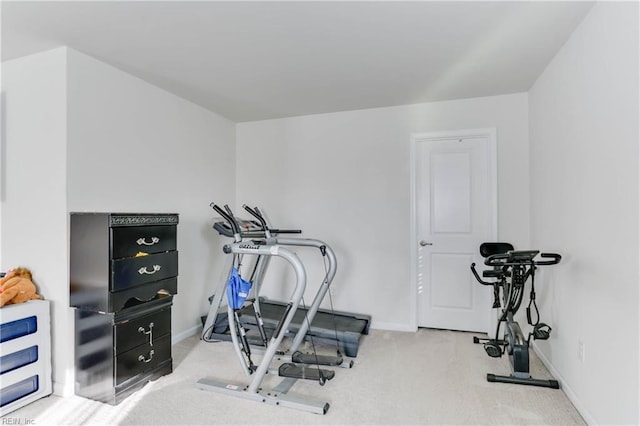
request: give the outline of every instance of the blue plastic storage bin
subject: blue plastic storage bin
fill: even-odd
[[[0,374],[3,374],[29,364],[36,362],[38,359],[38,346],[31,346],[31,347],[0,357]]]
[[[0,343],[21,337],[37,332],[37,320],[35,315],[27,318],[24,318],[6,323],[0,325]]]

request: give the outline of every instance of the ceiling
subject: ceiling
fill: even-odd
[[[334,1],[257,1],[193,1],[123,1],[18,2],[2,1],[2,61],[65,45],[81,51],[237,122],[293,116],[522,92],[527,91],[592,6],[592,2],[559,1],[555,2],[366,1],[356,2]]]

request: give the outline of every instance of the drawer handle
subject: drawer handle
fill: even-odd
[[[160,265],[153,265],[152,270],[148,270],[147,267],[141,267],[138,271],[139,275],[148,274],[150,275],[160,271],[161,267]]]
[[[151,322],[149,324],[149,329],[147,332],[144,327],[141,326],[138,328],[138,332],[149,335],[149,345],[152,346],[153,346],[153,330],[154,324],[155,323]]]
[[[149,352],[149,358],[145,358],[145,356],[143,355],[139,355],[138,360],[139,361],[147,363],[151,361],[153,357],[154,353],[154,349]]]
[[[159,243],[160,239],[159,237],[151,237],[151,242],[147,242],[146,239],[147,238],[140,238],[135,242],[139,245],[151,246],[155,244]]]

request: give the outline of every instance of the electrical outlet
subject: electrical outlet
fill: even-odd
[[[583,341],[579,339],[578,344],[578,358],[580,362],[584,362],[585,356],[585,346]]]

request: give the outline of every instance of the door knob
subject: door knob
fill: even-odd
[[[425,246],[429,246],[433,245],[433,243],[422,240],[419,242],[420,246],[424,247]]]

